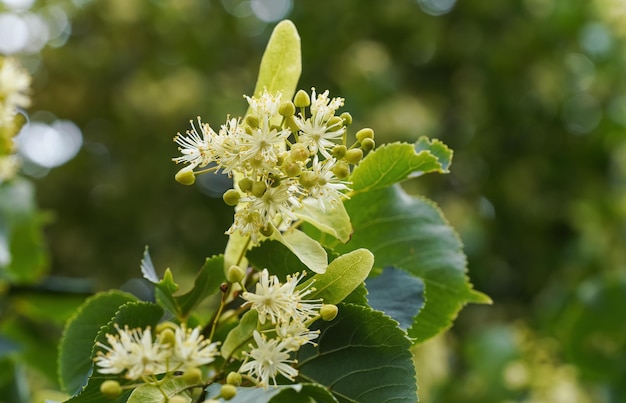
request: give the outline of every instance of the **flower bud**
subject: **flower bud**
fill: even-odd
[[[309,156],[309,151],[305,145],[301,143],[297,143],[293,145],[292,144],[290,151],[291,158],[295,161],[299,161],[302,162],[306,160]]]
[[[355,136],[356,136],[357,141],[362,142],[363,140],[367,138],[372,139],[374,138],[374,133],[372,129],[370,128],[363,128],[357,132]]]
[[[363,150],[356,148],[355,149],[351,149],[346,151],[345,159],[348,163],[354,165],[358,163],[363,157]]]
[[[260,181],[254,181],[251,188],[251,193],[255,196],[260,198],[261,197],[262,197],[265,192],[267,188],[267,186],[264,182]]]
[[[232,283],[237,283],[241,282],[244,278],[245,277],[245,273],[243,269],[236,265],[232,265],[228,270],[226,276],[228,281]]]
[[[110,399],[116,398],[122,394],[122,390],[121,386],[118,381],[112,380],[106,380],[101,384],[100,388],[100,392],[106,397]]]
[[[238,185],[241,191],[246,192],[247,192],[251,191],[253,183],[253,181],[249,178],[241,178],[243,179],[239,180]]]
[[[295,110],[296,112],[295,106],[291,101],[282,102],[278,109],[279,114],[285,117],[290,117],[295,115]]]
[[[283,163],[282,168],[283,172],[289,177],[294,177],[300,174],[302,170],[300,164],[290,160],[288,160]]]
[[[241,195],[238,190],[232,189],[228,189],[223,195],[223,199],[226,204],[230,206],[236,206],[239,202]]]
[[[327,127],[342,126],[343,126],[343,119],[337,116],[332,116],[327,122]]]
[[[310,171],[303,171],[299,178],[299,182],[305,189],[309,189],[316,185],[318,182],[318,176],[314,173]]]
[[[225,384],[221,386],[220,392],[220,396],[226,400],[230,400],[236,396],[237,392],[237,390],[235,386],[229,384]]]
[[[181,377],[184,382],[189,385],[193,385],[197,384],[201,382],[203,377],[202,371],[199,368],[196,367],[192,368],[187,368],[183,373]]]
[[[227,376],[226,380],[227,384],[237,386],[241,385],[242,381],[242,377],[240,373],[231,371]]]
[[[335,146],[334,146],[331,153],[334,158],[339,159],[343,158],[345,156],[347,149],[345,145],[337,145]]]
[[[255,116],[249,115],[245,117],[245,122],[249,127],[254,128],[258,128],[259,126],[259,121],[257,117]]]
[[[343,161],[339,161],[332,169],[333,174],[339,179],[343,179],[347,178],[350,174],[350,168],[347,162]]]
[[[177,172],[175,176],[175,180],[181,184],[186,185],[191,185],[195,183],[195,175],[193,171],[193,166],[190,165],[183,168]]]
[[[340,115],[344,123],[344,126],[347,126],[352,124],[352,117],[350,113],[346,112],[345,112]]]
[[[297,90],[299,91],[295,94],[294,101],[294,105],[299,108],[301,108],[308,107],[311,103],[310,98],[308,93],[303,90]]]
[[[361,141],[361,149],[365,152],[371,151],[375,146],[375,142],[373,139],[369,138],[366,138]]]
[[[162,344],[166,344],[172,346],[176,345],[176,338],[175,333],[173,329],[168,327],[168,328],[163,329],[162,331],[158,333],[159,337],[159,342]]]
[[[338,312],[338,308],[336,305],[330,304],[324,304],[320,310],[320,315],[323,321],[332,321],[337,316]]]

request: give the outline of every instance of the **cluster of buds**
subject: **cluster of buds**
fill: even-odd
[[[31,77],[18,63],[15,59],[0,56],[0,183],[12,178],[15,174],[19,166],[19,162],[15,152],[14,136],[18,133],[21,125],[20,120],[21,115],[18,114],[18,108],[24,108],[30,106],[30,99],[27,94],[31,81]]]
[[[194,184],[196,174],[207,172],[220,172],[235,177],[235,188],[225,192],[223,198],[228,205],[236,206],[234,222],[227,233],[231,234],[237,231],[257,243],[260,235],[268,236],[275,230],[285,230],[296,218],[295,212],[302,207],[302,201],[306,198],[315,198],[322,210],[340,202],[350,190],[349,178],[352,167],[362,159],[364,154],[374,148],[373,130],[364,128],[356,133],[356,143],[347,146],[347,127],[353,122],[349,113],[342,113],[337,117],[337,110],[344,105],[344,98],[329,98],[328,91],[318,94],[313,87],[311,95],[300,89],[292,100],[283,101],[281,93],[271,94],[265,91],[258,97],[245,97],[249,105],[249,112],[245,119],[228,119],[217,132],[198,118],[198,129],[192,121],[192,128],[184,136],[179,133],[174,139],[182,155],[172,160],[187,165],[176,174],[177,181],[184,184]]]

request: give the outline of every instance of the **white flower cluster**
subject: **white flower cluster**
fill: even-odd
[[[212,171],[227,174],[236,178],[236,189],[231,189],[224,194],[224,200],[230,205],[237,206],[233,224],[227,232],[231,234],[237,231],[257,243],[260,234],[268,235],[275,229],[286,229],[296,218],[294,212],[302,206],[302,200],[308,197],[317,199],[321,209],[339,202],[350,189],[346,180],[350,173],[350,165],[356,164],[363,157],[363,149],[358,142],[349,148],[346,145],[346,127],[352,120],[348,112],[336,117],[337,109],[344,105],[344,98],[329,98],[328,91],[318,94],[313,87],[311,95],[301,90],[296,95],[293,101],[282,101],[281,94],[271,94],[266,91],[259,97],[245,97],[249,105],[249,112],[245,119],[229,118],[217,132],[198,118],[198,127],[192,121],[192,128],[185,137],[179,133],[174,139],[182,155],[172,159],[177,163],[187,164],[175,175],[178,181],[185,184],[194,184],[196,174]]]
[[[116,325],[117,335],[106,334],[107,344],[97,343],[97,347],[101,348],[94,360],[101,374],[119,374],[125,372],[126,379],[135,380],[154,375],[195,368],[211,363],[219,353],[218,348],[218,343],[212,343],[202,336],[200,327],[191,329],[183,325],[170,324],[154,338],[150,327],[131,329],[127,327],[121,329]]]
[[[290,358],[292,352],[296,352],[303,344],[312,343],[319,335],[319,331],[312,331],[308,329],[308,322],[318,318],[323,305],[321,300],[304,300],[303,298],[312,292],[311,284],[298,290],[296,287],[305,274],[296,274],[288,277],[283,285],[275,275],[270,276],[266,268],[260,274],[255,293],[245,292],[241,296],[247,301],[244,306],[248,305],[258,312],[258,318],[260,325],[265,325],[269,321],[275,327],[261,333],[255,330],[253,335],[256,346],[251,345],[251,350],[246,353],[246,360],[239,371],[243,373],[247,373],[256,380],[259,386],[267,388],[271,379],[276,386],[276,376],[280,374],[293,381],[298,374],[297,369],[292,366],[297,361]]]
[[[31,76],[23,69],[22,69],[16,59],[0,56],[0,183],[13,177],[17,171],[19,164],[18,158],[14,154],[14,144],[13,137],[17,134],[19,127],[15,118],[19,107],[25,108],[30,105],[30,99],[27,94],[31,81]]]

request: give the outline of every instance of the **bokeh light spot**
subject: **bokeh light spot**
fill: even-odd
[[[265,22],[275,22],[287,16],[292,7],[292,0],[252,0],[250,5],[252,10],[256,17]]]
[[[32,122],[24,127],[16,139],[19,153],[30,162],[45,168],[51,168],[59,166],[65,163],[74,157],[81,148],[83,139],[81,131],[73,122],[65,120],[57,120],[50,125],[40,122]]]
[[[565,103],[563,109],[563,117],[567,130],[574,134],[586,134],[596,128],[600,121],[602,115],[602,111],[599,103],[594,97],[587,93],[579,93],[569,98]]]
[[[2,13],[0,16],[0,53],[9,54],[13,54],[22,50],[28,42],[29,38],[29,31],[28,26],[24,20],[18,15],[10,13]]]
[[[457,0],[417,0],[420,7],[424,12],[430,15],[437,16],[443,15],[451,11],[455,4]]]

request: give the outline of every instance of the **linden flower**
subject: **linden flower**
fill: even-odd
[[[253,334],[257,347],[246,353],[248,361],[243,364],[238,372],[247,373],[258,381],[259,386],[267,389],[271,378],[274,386],[277,386],[276,377],[279,374],[293,381],[298,374],[298,370],[289,365],[298,361],[289,359],[290,355],[290,351],[287,347],[286,343],[277,339],[269,339],[255,330]]]
[[[165,363],[170,353],[167,346],[152,340],[152,335],[150,327],[144,330],[139,328],[130,330],[128,327],[121,329],[116,325],[118,335],[107,334],[106,336],[108,345],[98,342],[96,345],[107,352],[99,351],[94,360],[99,368],[96,370],[103,374],[118,374],[126,370],[125,378],[132,380],[136,380],[144,376],[154,375],[166,372]]]
[[[31,81],[30,75],[23,69],[20,66],[16,60],[12,58],[0,58],[0,109],[13,112],[16,107],[26,107],[30,105],[30,99],[26,94],[29,88]]]
[[[304,322],[308,319],[317,315],[322,305],[321,300],[302,300],[302,298],[314,290],[309,288],[298,290],[295,289],[299,281],[303,278],[305,274],[292,276],[288,276],[286,283],[281,284],[276,276],[270,276],[268,271],[265,268],[261,273],[259,280],[256,286],[256,293],[245,292],[242,295],[249,305],[258,312],[259,323],[264,324],[268,318],[273,324],[294,320]]]
[[[283,322],[277,325],[275,330],[277,335],[285,344],[286,348],[296,351],[303,345],[308,343],[316,345],[313,341],[319,337],[320,332],[319,330],[311,331],[301,322],[296,320],[292,320],[288,322]]]
[[[310,189],[310,196],[319,200],[322,211],[325,211],[325,202],[329,202],[331,204],[336,204],[341,202],[342,197],[346,197],[344,193],[345,191],[349,191],[350,189],[345,182],[338,179],[333,172],[333,169],[336,164],[336,159],[332,158],[321,161],[315,156],[312,163],[311,171],[314,172],[317,178],[316,184]]]
[[[210,340],[205,339],[201,333],[201,328],[197,327],[193,329],[186,328],[185,324],[175,329],[175,340],[172,349],[172,356],[170,361],[177,370],[197,367],[211,363],[219,353],[218,348],[218,342],[211,343]]]
[[[329,100],[328,95],[329,91],[327,89],[323,94],[316,95],[315,88],[312,88],[312,93],[310,109],[311,113],[311,117],[307,119],[301,115],[295,118],[296,124],[301,132],[299,141],[308,146],[314,156],[319,151],[326,159],[331,157],[329,150],[337,144],[334,140],[341,139],[345,132],[341,119],[329,125],[329,120],[333,117],[336,110],[344,104],[343,98],[335,98]]]
[[[183,163],[190,164],[192,168],[205,166],[214,160],[214,154],[211,148],[211,143],[216,134],[210,126],[201,122],[198,116],[198,123],[201,133],[199,133],[191,120],[192,129],[186,132],[187,137],[178,134],[173,140],[180,146],[179,149],[183,156],[171,159],[177,163]]]

